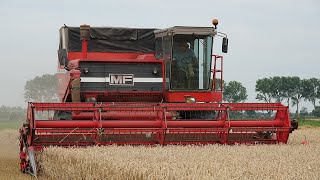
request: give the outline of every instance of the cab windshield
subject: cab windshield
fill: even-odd
[[[181,35],[177,34],[179,35],[174,35],[173,40],[172,54],[170,84],[170,89],[175,90],[207,90],[211,88],[210,85],[211,65],[212,45],[213,37],[209,36],[186,35]]]

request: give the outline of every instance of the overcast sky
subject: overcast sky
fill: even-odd
[[[247,88],[249,96],[248,102],[255,101],[255,81],[259,78],[274,76],[298,76],[302,78],[320,77],[320,60],[319,56],[320,48],[320,0],[303,0],[298,1],[290,0],[243,0],[216,1],[212,0],[182,1],[164,0],[115,0],[111,1],[49,0],[30,0],[24,1],[0,0],[0,52],[1,70],[0,105],[8,105],[13,106],[17,105],[26,107],[23,96],[24,85],[27,80],[46,73],[55,73],[57,65],[58,31],[63,24],[70,26],[78,26],[82,24],[89,24],[93,26],[149,27],[156,28],[164,28],[176,25],[197,26],[211,26],[211,18],[219,18],[218,30],[228,34],[229,40],[229,53],[225,55],[224,68],[224,77],[226,81],[235,80],[240,82]],[[220,44],[216,44],[215,53],[221,54]]]

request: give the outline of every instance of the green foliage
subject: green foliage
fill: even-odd
[[[256,116],[256,111],[252,110],[247,110],[246,112],[247,116],[251,118]]]
[[[313,120],[309,119],[311,120],[307,119],[300,119],[298,122],[299,126],[307,126],[320,127],[320,120]]]
[[[292,81],[294,85],[293,90],[294,90],[293,92],[293,96],[291,97],[292,101],[292,106],[296,106],[296,116],[298,119],[299,115],[299,104],[301,100],[303,97],[303,88],[304,82],[302,79],[301,81],[299,77],[292,77],[291,80]]]
[[[3,123],[0,119],[0,130],[3,129],[18,129],[22,127],[22,121],[5,121]],[[18,131],[17,132],[18,134]]]
[[[320,97],[320,80],[316,78],[304,79],[301,80],[298,76],[289,77],[281,76],[283,77],[276,76],[274,77],[259,79],[256,82],[256,87],[255,89],[257,93],[256,99],[261,100],[267,102],[281,102],[286,99],[289,107],[290,103],[290,100],[293,100],[291,105],[296,107],[296,117],[299,117],[299,104],[302,99],[309,101],[316,107],[316,102]],[[303,112],[301,113],[307,114],[307,112]]]
[[[302,94],[305,99],[306,100],[310,101],[313,105],[315,109],[316,107],[316,100],[320,98],[320,80],[316,78],[309,78],[311,79],[307,79],[303,80],[303,87],[302,85],[303,92]]]
[[[24,96],[26,103],[27,101],[44,102],[53,102],[58,100],[57,89],[57,79],[55,75],[45,74],[41,76],[37,76],[33,79],[27,81],[24,88],[25,91]]]
[[[233,103],[242,102],[246,100],[247,98],[248,97],[246,88],[239,82],[235,81],[230,81],[230,82],[225,84],[223,91],[223,100],[227,102]]]
[[[269,120],[274,119],[274,114],[272,112],[268,111],[261,111],[250,110],[246,111],[231,111],[229,112],[229,116],[230,120],[235,120],[246,119],[244,120],[253,119],[258,119]]]
[[[300,87],[300,78],[298,77],[284,77],[274,76],[274,77],[259,79],[256,82],[256,89],[257,95],[256,99],[261,100],[267,102],[281,102],[285,99],[287,99],[288,105],[290,99],[295,96]],[[299,100],[301,99],[300,97]]]
[[[285,86],[284,82],[283,77],[275,76],[276,77],[272,77],[270,78],[271,86],[274,88],[271,88],[271,96],[276,102],[280,102],[286,97],[284,96],[285,90]]]
[[[283,97],[284,98],[287,100],[287,104],[289,107],[290,103],[290,99],[294,96],[296,83],[296,78],[292,77],[286,77],[282,76],[281,78],[281,82],[282,84],[281,89]]]
[[[216,83],[216,89],[214,89],[218,91],[221,90],[221,79],[217,78],[216,81],[215,85]],[[222,87],[224,88],[226,84],[226,83],[223,79],[222,81]]]
[[[13,107],[1,106],[0,109],[0,121],[21,121],[25,119],[26,115],[26,109],[24,109],[20,107]]]
[[[316,106],[314,110],[312,111],[312,115],[316,117],[320,117],[320,106]]]
[[[264,79],[259,79],[256,81],[256,85],[255,90],[257,93],[256,99],[261,100],[267,102],[271,102],[272,100],[272,93],[274,86],[273,88],[272,80],[269,78],[262,78]]]
[[[300,115],[303,116],[308,116],[309,115],[308,111],[306,107],[302,107],[300,111]]]
[[[13,107],[1,106],[0,109],[0,129],[18,129],[22,126],[22,122],[24,122],[26,118],[26,109],[20,108],[22,107]]]

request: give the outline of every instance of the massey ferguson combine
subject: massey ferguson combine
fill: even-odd
[[[290,120],[288,107],[278,103],[222,103],[223,57],[219,55],[212,55],[214,36],[222,37],[222,52],[226,53],[228,49],[228,40],[226,35],[217,31],[218,20],[213,20],[213,27],[188,27],[178,26],[165,29],[148,29],[101,27],[92,27],[85,25],[78,27],[69,27],[65,26],[60,29],[60,43],[58,53],[59,94],[61,99],[61,103],[29,103],[26,122],[20,130],[20,149],[21,171],[36,175],[37,169],[34,152],[48,146],[81,147],[117,144],[122,145],[210,144],[215,143],[225,144],[246,143],[286,143],[290,132],[295,128]]]

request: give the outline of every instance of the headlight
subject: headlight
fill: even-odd
[[[156,68],[154,68],[152,72],[153,75],[158,75],[158,69]]]
[[[194,97],[190,96],[185,96],[185,102],[188,103],[195,103],[196,101],[196,99]]]
[[[89,73],[89,68],[83,68],[83,72],[86,74]]]
[[[87,97],[86,100],[86,102],[96,102],[96,98],[94,97]]]

